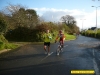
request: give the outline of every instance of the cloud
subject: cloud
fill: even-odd
[[[83,24],[83,29],[88,28],[90,28],[96,26],[96,11],[95,10],[92,12],[86,12],[85,9],[80,10],[78,9],[69,10],[67,9],[59,9],[51,8],[47,8],[43,7],[45,8],[34,8],[32,9],[36,10],[40,17],[42,17],[45,21],[49,21],[56,22],[60,21],[61,17],[66,15],[70,15],[74,17],[75,18],[77,22],[77,27],[78,25],[81,29]],[[100,20],[99,22],[100,18],[100,14],[97,15],[97,21],[98,19],[97,23],[98,21],[98,27],[100,27]],[[98,10],[97,13],[100,13],[100,10]],[[85,20],[79,20],[81,19],[87,19]]]

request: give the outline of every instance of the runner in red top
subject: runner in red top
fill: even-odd
[[[64,32],[63,34],[62,30],[60,30],[59,33],[56,38],[55,43],[58,39],[59,37],[59,42],[62,47],[63,48],[65,37]]]

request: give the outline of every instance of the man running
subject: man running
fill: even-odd
[[[65,37],[64,32],[63,34],[62,30],[60,30],[59,33],[56,38],[55,43],[58,39],[59,37],[59,42],[62,47],[63,48]]]
[[[49,30],[46,30],[46,32],[43,36],[44,40],[44,46],[45,54],[51,55],[50,54],[50,42],[52,38],[51,33],[50,35]]]

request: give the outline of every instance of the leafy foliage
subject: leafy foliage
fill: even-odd
[[[78,33],[79,32],[79,28],[76,24],[78,23],[76,22],[74,17],[69,15],[64,15],[66,16],[62,16],[61,19],[62,20],[64,24],[67,24],[65,25],[69,27],[71,31],[68,32],[72,34],[73,33]]]
[[[61,19],[66,25],[69,25],[76,24],[76,22],[73,16],[67,15],[66,16],[62,16]]]
[[[8,43],[8,42],[3,35],[0,35],[0,50],[5,49],[13,49],[17,47],[16,45]]]
[[[5,21],[4,20],[0,18],[0,34],[1,34],[6,31],[7,27],[7,25]]]

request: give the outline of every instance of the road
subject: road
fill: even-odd
[[[43,45],[33,45],[31,44],[23,46],[15,50],[10,51],[6,53],[1,54],[0,57],[0,75],[71,75],[71,70],[94,70],[95,72],[96,73],[92,75],[100,75],[100,40],[88,37],[82,36],[80,35],[76,40],[68,41],[65,42],[63,52],[58,56],[56,55],[56,51],[58,43],[51,44],[51,52],[54,52],[49,56],[44,54]],[[88,73],[87,75],[89,75]]]

